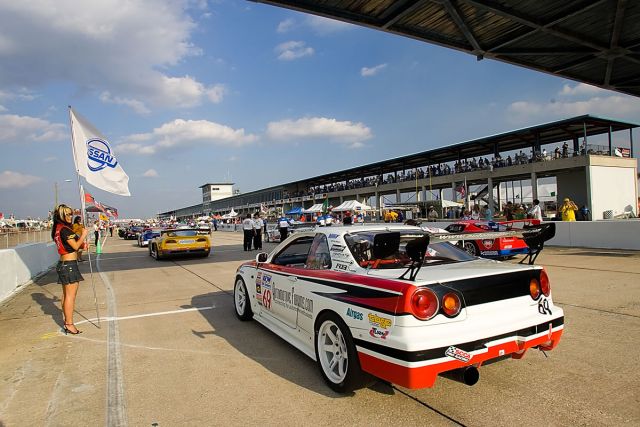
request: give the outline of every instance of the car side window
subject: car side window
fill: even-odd
[[[332,265],[328,242],[326,235],[319,233],[314,239],[311,245],[305,268],[310,269],[318,270],[331,269]]]
[[[271,263],[278,265],[294,267],[301,267],[305,266],[312,243],[314,239],[314,236],[303,236],[294,240],[275,256]]]

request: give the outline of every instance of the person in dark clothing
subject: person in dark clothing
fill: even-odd
[[[352,216],[350,211],[346,211],[343,220],[343,225],[352,225],[353,221]]]
[[[258,250],[262,250],[262,237],[263,221],[260,217],[259,213],[254,214],[254,234],[253,241],[254,249]]]
[[[242,225],[243,229],[244,237],[243,245],[244,251],[251,251],[251,247],[253,238],[255,233],[253,220],[251,218],[251,214],[247,214],[246,219],[244,219]]]

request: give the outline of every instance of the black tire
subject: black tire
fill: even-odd
[[[348,393],[365,385],[370,378],[362,372],[351,333],[345,323],[334,312],[325,312],[317,319],[314,343],[317,364],[321,374],[327,385],[334,391],[338,393]],[[319,351],[320,345],[324,348],[324,354]],[[335,363],[337,357],[338,358],[334,368],[329,367]]]
[[[472,241],[464,241],[462,247],[466,252],[473,256],[479,256],[479,251],[477,245]]]
[[[152,257],[157,260],[161,260],[162,258],[159,254],[157,249],[157,245],[154,244],[151,250],[150,251]]]
[[[242,321],[252,320],[253,316],[249,295],[244,281],[241,277],[237,277],[234,287],[234,305],[236,316]]]

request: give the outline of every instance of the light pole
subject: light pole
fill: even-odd
[[[58,181],[54,182],[54,189],[55,199],[54,210],[58,205]],[[66,179],[62,182],[72,182],[72,180],[70,179]]]

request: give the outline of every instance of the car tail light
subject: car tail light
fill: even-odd
[[[540,278],[540,282],[541,292],[542,292],[544,296],[549,297],[551,292],[550,282],[547,274],[544,268],[541,272]]]
[[[166,240],[165,243],[168,244],[173,244],[177,243],[177,241],[172,239],[168,239],[170,240]]]
[[[459,296],[456,293],[450,292],[443,296],[442,301],[442,309],[445,315],[449,317],[453,317],[457,316],[460,312],[461,308],[461,301]]]
[[[437,297],[434,292],[426,288],[418,288],[412,295],[410,301],[411,309],[415,317],[421,320],[429,320],[436,314],[439,308],[439,302]]]
[[[532,298],[532,299],[537,300],[539,297],[541,292],[540,287],[540,285],[537,279],[533,278],[530,280],[529,287],[530,294]]]
[[[208,240],[204,238],[199,238],[198,237],[197,242],[205,242]]]

